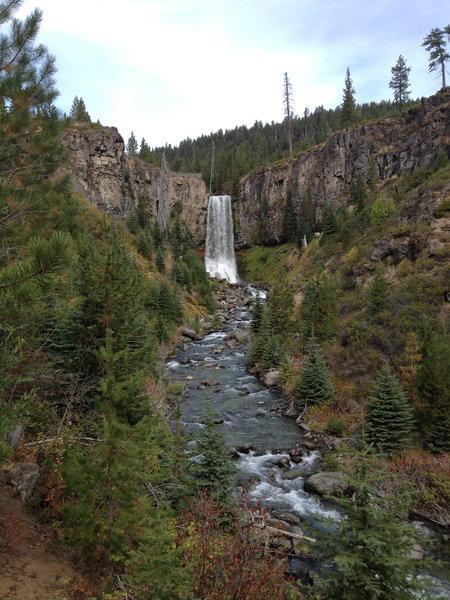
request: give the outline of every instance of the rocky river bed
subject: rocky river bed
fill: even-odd
[[[314,564],[302,559],[301,552],[297,551],[296,542],[303,533],[302,527],[306,523],[321,531],[324,516],[334,519],[345,518],[339,506],[322,498],[321,494],[329,493],[345,484],[340,479],[320,470],[320,451],[314,447],[310,432],[303,430],[293,419],[282,415],[276,410],[280,400],[280,393],[274,388],[268,388],[254,375],[247,371],[246,352],[250,335],[250,308],[256,292],[252,287],[230,286],[217,295],[219,306],[216,319],[221,324],[215,326],[210,322],[203,322],[204,332],[201,336],[189,328],[182,328],[183,340],[175,355],[167,362],[170,379],[185,384],[180,407],[182,424],[185,431],[194,435],[203,427],[204,416],[209,403],[223,429],[224,436],[236,460],[237,471],[236,484],[238,493],[244,489],[250,501],[261,502],[271,514],[270,526],[294,535],[274,537],[274,543],[290,553],[292,570],[305,580]],[[450,598],[450,577],[444,568],[433,574],[438,576],[434,597]]]

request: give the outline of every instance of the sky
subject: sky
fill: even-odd
[[[389,83],[392,69],[401,53],[410,69],[411,94],[413,98],[432,95],[441,87],[438,72],[428,73],[428,54],[420,44],[433,27],[445,28],[450,19],[443,9],[444,0],[268,0],[104,0],[25,0],[16,17],[22,18],[37,7],[44,11],[39,39],[57,58],[58,107],[68,113],[75,96],[82,97],[92,120],[117,128],[126,141],[132,130],[139,142],[143,136],[150,146],[176,145],[184,139],[257,122],[283,121],[283,74],[287,72],[292,85],[294,113],[302,115],[306,106],[311,110],[320,105],[331,109],[341,104],[346,68],[350,69],[358,103],[393,98]]]

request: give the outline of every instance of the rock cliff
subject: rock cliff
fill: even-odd
[[[123,139],[115,127],[103,127],[91,128],[81,125],[75,125],[64,133],[64,142],[68,152],[68,162],[64,170],[71,176],[73,189],[91,204],[119,218],[125,218],[136,209],[138,201],[143,202],[149,214],[155,218],[157,211],[158,193],[160,182],[160,169],[135,157],[127,157]],[[168,199],[170,209],[176,212],[192,231],[198,244],[203,244],[205,237],[207,198],[206,187],[200,175],[171,173],[169,177]]]
[[[320,220],[325,202],[339,204],[348,200],[351,183],[359,173],[367,180],[372,163],[379,179],[384,180],[410,173],[419,168],[432,166],[440,150],[445,150],[450,156],[450,90],[426,99],[422,99],[420,106],[412,108],[400,116],[372,122],[333,134],[326,142],[302,153],[290,161],[257,169],[241,179],[239,200],[234,203],[234,212],[237,225],[236,246],[241,248],[250,246],[257,242],[272,244],[278,243],[281,238],[283,216],[287,190],[291,190],[294,207],[298,214],[308,194],[314,199],[316,221]]]

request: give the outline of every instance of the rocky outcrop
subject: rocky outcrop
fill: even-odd
[[[138,202],[142,202],[149,215],[155,217],[157,213],[158,194],[160,182],[160,169],[135,157],[126,157],[124,140],[115,127],[100,127],[88,128],[80,124],[69,129],[64,133],[64,142],[68,152],[68,162],[64,170],[70,175],[74,191],[84,197],[91,204],[118,218],[125,218],[136,209]],[[207,199],[206,187],[200,175],[171,173],[169,177],[168,194],[168,202],[172,215],[178,215],[182,221],[189,226],[198,244],[202,244],[205,238]]]
[[[450,90],[422,100],[421,104],[398,117],[383,119],[335,133],[324,143],[302,153],[292,160],[256,169],[241,180],[239,201],[234,204],[235,219],[238,223],[237,247],[247,247],[257,242],[272,244],[278,243],[281,239],[283,215],[288,189],[292,194],[294,207],[298,215],[308,197],[313,199],[316,223],[320,221],[324,204],[328,202],[339,204],[348,199],[351,183],[359,173],[366,181],[373,163],[377,177],[383,180],[411,173],[419,168],[432,166],[440,150],[445,150],[450,156]]]

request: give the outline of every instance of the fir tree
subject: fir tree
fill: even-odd
[[[251,313],[252,319],[251,324],[251,328],[253,335],[257,335],[260,330],[262,324],[262,320],[264,311],[264,306],[260,296],[259,292],[257,292],[255,300],[251,309]]]
[[[278,340],[275,334],[274,316],[270,307],[266,307],[263,313],[260,327],[257,334],[253,339],[249,355],[249,363],[260,365],[265,371],[278,365],[280,359],[280,352]]]
[[[406,396],[397,377],[386,364],[381,371],[377,379],[375,391],[368,406],[366,418],[366,432],[368,442],[373,444],[377,449],[389,455],[405,447],[411,437],[414,420],[412,410],[407,401]]]
[[[76,95],[72,104],[70,114],[70,118],[76,121],[85,122],[91,123],[91,119],[86,107],[85,103],[82,97],[78,98]]]
[[[190,462],[189,471],[193,478],[193,488],[198,493],[205,492],[212,497],[224,507],[231,508],[235,504],[232,496],[234,468],[229,451],[219,425],[214,422],[214,417],[210,406],[208,406],[204,421],[204,426],[196,440],[195,452],[198,454],[198,458]]]
[[[295,397],[300,410],[304,410],[307,407],[323,403],[331,398],[333,394],[333,386],[330,380],[326,364],[321,352],[320,346],[312,330],[307,346],[305,359],[296,383]]]
[[[338,225],[333,205],[331,203],[327,202],[324,207],[322,221],[322,231],[325,236],[331,235],[338,231]]]
[[[289,242],[294,242],[296,238],[297,222],[292,199],[292,190],[288,189],[286,196],[286,203],[284,208],[283,221],[283,237],[284,241]]]
[[[449,429],[444,427],[450,410],[450,334],[446,331],[440,331],[424,344],[423,351],[423,360],[418,372],[419,405],[417,409],[417,415],[421,430],[432,452],[450,452]]]
[[[448,26],[443,29],[433,28],[429,34],[424,39],[422,45],[429,53],[429,73],[436,70],[441,72],[442,86],[443,91],[446,87],[446,71],[445,67],[446,63],[450,58],[450,54],[447,50],[447,43],[445,37],[450,35],[450,26]]]
[[[307,337],[313,327],[319,342],[328,339],[334,335],[336,331],[337,319],[337,310],[336,289],[332,282],[330,277],[326,271],[318,272],[313,278],[309,279],[304,289],[304,297],[299,311],[300,323],[300,328],[304,339]]]
[[[369,310],[372,315],[376,315],[388,307],[390,297],[389,290],[389,285],[384,275],[381,265],[378,265],[375,270],[375,274],[369,287],[369,294],[368,298],[369,304]]]
[[[157,249],[156,260],[155,262],[158,270],[160,273],[164,273],[166,269],[165,265],[164,254],[163,250],[161,246],[160,245]]]
[[[136,156],[138,153],[138,144],[135,136],[133,131],[132,131],[128,140],[126,148],[127,150],[128,155],[132,156]]]
[[[408,91],[409,85],[409,77],[410,67],[407,67],[404,59],[402,55],[400,55],[396,64],[391,70],[392,76],[389,86],[393,89],[394,99],[398,106],[400,111],[401,111],[405,103],[408,101],[410,92]]]
[[[345,508],[346,516],[333,524],[332,533],[326,534],[321,543],[322,553],[330,567],[324,574],[323,580],[317,584],[322,597],[337,600],[408,600],[415,598],[422,600],[430,599],[427,591],[429,582],[424,576],[425,565],[411,557],[414,546],[420,541],[417,528],[393,515],[387,501],[376,493],[375,483],[387,477],[374,464],[369,450],[364,447],[352,458],[355,465],[355,476],[351,478],[352,499],[342,498],[337,500]]]
[[[292,127],[293,109],[292,86],[289,79],[287,71],[284,73],[283,88],[283,98],[284,110],[286,119],[289,149],[289,158],[293,159],[292,158]]]
[[[344,128],[348,127],[352,125],[356,122],[357,115],[356,110],[355,91],[353,87],[353,83],[350,74],[350,70],[351,69],[347,68],[344,87],[343,92],[343,101],[341,107],[341,127]]]
[[[350,189],[350,199],[351,203],[355,205],[358,211],[362,211],[365,207],[368,197],[367,191],[361,174],[358,174],[356,178],[352,183]]]

